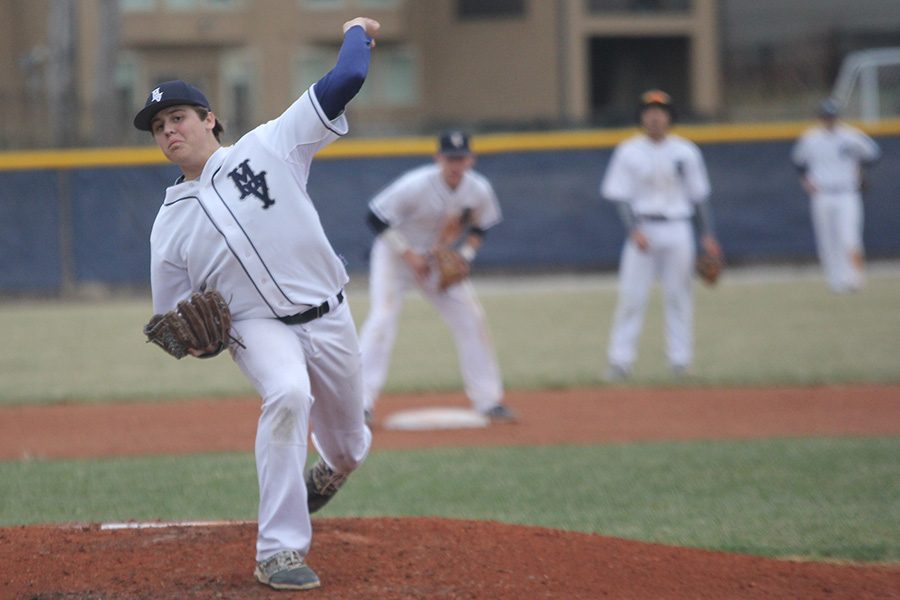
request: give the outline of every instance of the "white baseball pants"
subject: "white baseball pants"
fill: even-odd
[[[858,289],[864,284],[862,267],[863,247],[862,239],[863,223],[863,210],[861,196],[858,192],[826,193],[815,194],[811,201],[811,214],[816,241],[817,251],[829,287],[836,292],[844,292]]]
[[[316,450],[329,466],[338,473],[349,473],[362,463],[371,445],[371,433],[364,421],[359,349],[355,326],[347,301],[320,318],[301,325],[287,325],[275,319],[248,319],[234,322],[233,329],[246,348],[231,346],[234,360],[262,397],[261,414],[257,426],[255,453],[259,490],[258,532],[256,558],[262,561],[283,550],[296,550],[305,556],[309,550],[312,533],[304,474],[309,430]]]
[[[671,367],[689,367],[693,359],[693,273],[696,253],[691,222],[687,219],[670,221],[644,221],[639,226],[650,242],[647,251],[640,250],[630,237],[626,241],[621,257],[619,273],[619,295],[608,347],[608,363],[629,371],[637,358],[637,344],[641,332],[650,291],[656,278],[661,281],[664,305],[666,352]]]
[[[373,408],[386,380],[395,339],[399,317],[408,291],[416,287],[437,310],[452,333],[466,393],[476,410],[486,411],[503,400],[502,379],[484,312],[470,281],[465,280],[443,292],[438,290],[435,277],[424,285],[419,285],[407,264],[380,238],[376,238],[370,257],[370,312],[360,331],[365,408],[369,410]]]

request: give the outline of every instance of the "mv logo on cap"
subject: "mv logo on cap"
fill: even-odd
[[[266,209],[270,206],[275,203],[275,200],[269,197],[269,190],[265,175],[267,175],[265,170],[255,174],[249,165],[249,159],[245,159],[240,165],[227,174],[231,178],[241,195],[239,200],[243,200],[248,196],[252,194],[263,202],[263,208]]]
[[[459,149],[465,147],[465,136],[460,132],[453,132],[450,136],[450,143],[453,148]]]
[[[151,96],[152,102],[158,102],[162,100],[163,94],[160,88],[158,87],[151,92]]]
[[[439,139],[439,152],[448,156],[463,156],[469,154],[469,136],[465,131],[459,130],[450,130],[442,133]]]

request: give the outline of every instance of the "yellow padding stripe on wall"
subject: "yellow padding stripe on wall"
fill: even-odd
[[[0,153],[0,171],[134,166],[168,164],[158,147],[153,146],[116,148],[10,152]],[[473,139],[473,151],[482,154],[536,151],[559,151],[610,148],[636,132],[635,128],[475,135]],[[675,132],[700,144],[782,141],[795,139],[813,123],[806,121],[785,123],[686,125],[676,127]],[[353,158],[407,156],[428,156],[436,151],[436,143],[434,137],[404,137],[377,139],[343,139],[322,150],[317,157],[324,158]],[[872,124],[854,123],[874,136],[900,135],[900,118]]]
[[[146,148],[132,148],[75,149],[67,150],[30,151],[0,153],[0,170],[24,170],[132,166],[137,166],[167,163],[168,161],[156,146]]]

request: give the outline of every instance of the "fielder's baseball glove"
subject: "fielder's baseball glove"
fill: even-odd
[[[442,292],[466,278],[469,274],[470,270],[469,263],[455,250],[448,248],[438,248],[432,253],[439,273],[439,287]]]
[[[696,263],[696,272],[702,281],[706,284],[711,286],[715,284],[720,276],[724,267],[724,262],[722,258],[711,254],[707,252],[702,252],[698,257]]]
[[[227,303],[219,291],[212,290],[201,293],[194,293],[189,299],[180,301],[176,309],[164,314],[155,314],[143,328],[147,341],[157,344],[166,352],[179,359],[195,350],[204,358],[214,356],[222,352],[230,343],[231,314]]]

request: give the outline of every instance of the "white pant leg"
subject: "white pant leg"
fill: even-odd
[[[688,220],[660,224],[660,242],[663,246],[660,256],[660,276],[662,285],[667,355],[670,365],[674,367],[689,367],[693,359],[693,273],[696,255],[693,233]]]
[[[864,254],[862,237],[863,229],[863,208],[860,193],[846,193],[840,195],[836,203],[836,219],[837,241],[841,283],[845,289],[857,289],[863,285],[862,259]]]
[[[502,401],[503,397],[502,379],[495,351],[484,311],[469,280],[465,280],[441,292],[429,284],[422,288],[423,293],[437,309],[453,336],[466,393],[476,410],[485,411]]]
[[[637,343],[641,331],[650,290],[654,279],[655,269],[652,244],[649,251],[641,251],[629,237],[625,243],[620,261],[618,302],[616,308],[608,346],[608,360],[610,364],[630,369],[637,357]]]
[[[246,348],[232,348],[234,360],[262,397],[262,408],[257,427],[255,452],[259,491],[258,533],[256,557],[259,562],[283,550],[298,550],[303,556],[308,552],[312,535],[303,470],[307,453],[307,435],[312,398],[303,343],[292,328],[274,319],[253,319],[234,322],[233,329]]]
[[[371,445],[372,435],[364,421],[360,350],[354,323],[349,305],[346,301],[333,311],[301,327],[307,334],[307,362],[313,398],[311,413],[312,440],[319,454],[334,471],[340,473],[350,473],[362,463]]]
[[[835,204],[833,195],[817,194],[811,198],[811,214],[818,256],[825,275],[826,280],[830,288],[835,291],[843,291],[844,284],[842,280],[840,261],[840,250],[838,244],[838,223]]]
[[[368,315],[360,330],[360,344],[362,355],[362,372],[364,407],[369,410],[373,408],[386,380],[396,336],[398,321],[404,303],[406,291],[409,285],[409,269],[379,237],[373,245],[370,257],[370,278],[369,282],[370,306]]]

